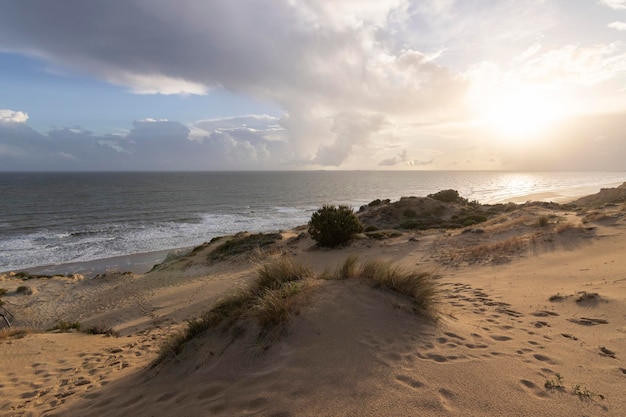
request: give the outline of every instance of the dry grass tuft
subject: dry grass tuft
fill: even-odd
[[[291,314],[297,309],[297,297],[304,287],[302,280],[313,276],[311,269],[307,266],[298,263],[287,257],[281,257],[258,266],[257,277],[249,287],[236,291],[229,296],[216,303],[213,308],[198,318],[189,320],[186,329],[180,333],[172,336],[163,344],[159,358],[155,361],[155,365],[165,359],[178,356],[186,343],[211,329],[215,329],[225,333],[230,333],[231,337],[235,338],[251,327],[258,329],[258,338],[262,339],[287,322]]]
[[[358,256],[352,255],[347,258],[344,262],[342,266],[338,270],[336,275],[338,279],[348,279],[356,277],[358,273]]]
[[[429,272],[406,270],[388,261],[376,260],[369,260],[359,266],[357,256],[350,256],[344,262],[342,266],[338,268],[335,274],[335,279],[359,279],[366,282],[375,288],[386,289],[411,298],[414,304],[414,311],[424,313],[432,313],[438,298],[438,287],[436,280],[439,275]]]
[[[30,329],[17,327],[13,327],[11,328],[4,328],[0,329],[0,341],[13,338],[17,339],[25,337],[28,334],[33,332]]]

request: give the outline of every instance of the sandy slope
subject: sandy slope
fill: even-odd
[[[29,280],[33,295],[12,295],[22,281],[5,276],[0,286],[10,291],[3,299],[17,316],[17,324],[46,327],[61,319],[113,326],[122,336],[40,333],[0,341],[0,416],[42,415],[51,416],[228,416],[239,415],[294,416],[346,415],[495,416],[621,416],[626,408],[626,236],[626,210],[620,205],[601,208],[590,216],[581,212],[559,213],[560,218],[573,226],[557,231],[538,228],[532,219],[547,213],[536,208],[485,224],[481,233],[421,232],[381,241],[359,240],[346,249],[316,250],[309,239],[292,239],[298,232],[287,234],[274,252],[285,252],[318,270],[337,265],[350,254],[391,259],[409,267],[436,269],[442,276],[438,321],[412,314],[404,298],[368,287],[356,281],[314,281],[307,300],[280,337],[268,350],[260,349],[253,333],[231,341],[218,334],[207,334],[190,343],[178,357],[150,368],[162,341],[188,319],[208,309],[220,295],[254,277],[254,264],[241,257],[206,265],[208,247],[189,258],[145,275],[112,275],[91,280],[72,280],[65,278]],[[546,389],[546,381],[557,381],[556,372],[563,376],[564,389]],[[498,241],[517,242],[513,245],[488,246]],[[469,252],[469,248],[488,245],[483,251]],[[575,384],[584,395],[574,394]]]

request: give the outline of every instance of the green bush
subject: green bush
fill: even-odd
[[[451,189],[443,190],[433,194],[429,194],[428,197],[439,201],[453,203],[467,204],[468,203],[467,199],[460,197],[458,191]]]
[[[363,231],[363,228],[359,220],[353,212],[351,207],[343,205],[338,206],[330,205],[324,205],[321,209],[317,210],[312,216],[308,224],[309,228],[308,231],[312,238],[322,247],[334,247],[345,244],[351,240],[355,234]]]

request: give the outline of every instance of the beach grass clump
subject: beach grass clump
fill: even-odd
[[[338,279],[349,279],[357,277],[359,271],[358,256],[352,255],[347,258],[342,265],[338,269],[336,275]]]
[[[108,337],[119,337],[119,332],[115,331],[112,327],[99,323],[101,324],[94,324],[89,326],[82,329],[82,332],[86,334],[97,335],[104,335]]]
[[[259,340],[273,333],[282,325],[286,323],[297,306],[297,296],[301,293],[305,286],[304,280],[313,276],[311,269],[287,257],[280,257],[260,265],[257,270],[257,277],[248,287],[239,289],[217,302],[211,309],[200,316],[187,322],[187,326],[182,332],[172,336],[164,344],[161,349],[161,353],[155,364],[166,358],[178,356],[186,343],[210,330],[216,330],[223,334],[229,334],[234,338],[240,335],[250,328],[257,328]]]
[[[8,292],[9,291],[5,288],[0,288],[0,296],[6,295]]]
[[[424,313],[432,312],[438,300],[439,289],[436,281],[440,276],[432,272],[409,270],[388,261],[373,259],[360,264],[357,256],[349,256],[335,272],[334,278],[339,280],[352,279],[362,280],[375,288],[389,290],[408,297],[414,302],[414,311]]]
[[[10,328],[0,328],[0,341],[8,339],[17,339],[25,337],[28,334],[32,332],[29,328],[16,327],[12,327]]]
[[[333,205],[325,205],[313,213],[308,224],[308,231],[312,238],[319,246],[324,247],[332,248],[346,244],[351,241],[356,234],[363,232],[363,227],[351,207],[344,205],[335,206]]]
[[[80,322],[76,321],[73,322],[69,321],[58,321],[54,326],[47,330],[49,331],[53,331],[65,333],[66,332],[75,332],[80,331],[81,327],[81,326]]]
[[[370,260],[361,265],[360,277],[375,288],[387,289],[411,298],[415,305],[415,309],[423,312],[430,311],[436,303],[438,292],[438,286],[436,282],[437,275],[429,272],[421,271],[407,270],[388,261]]]

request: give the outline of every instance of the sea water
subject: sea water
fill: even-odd
[[[306,224],[315,210],[325,204],[346,204],[356,208],[378,198],[396,200],[403,196],[423,196],[445,189],[457,189],[463,197],[483,203],[496,203],[544,193],[555,193],[565,197],[597,192],[602,187],[619,185],[626,180],[625,172],[525,172],[427,171],[300,171],[292,172],[60,173],[0,173],[0,271],[19,270],[45,265],[55,265],[194,246],[218,236],[244,231],[255,232],[274,231]]]

